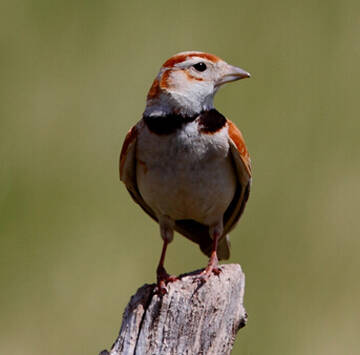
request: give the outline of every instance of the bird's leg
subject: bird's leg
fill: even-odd
[[[212,237],[213,241],[212,250],[210,258],[207,267],[201,273],[199,279],[199,281],[204,282],[206,282],[212,274],[219,275],[221,271],[219,267],[217,253],[218,242],[222,234],[223,230],[222,222],[213,227],[210,227],[210,236]]]
[[[160,226],[161,235],[163,240],[163,246],[159,263],[156,271],[157,277],[157,282],[156,293],[163,295],[167,293],[166,285],[167,283],[176,281],[177,277],[169,275],[166,271],[164,267],[164,263],[166,251],[168,244],[172,241],[173,237],[173,225],[172,221],[168,218],[163,217],[159,220]]]
[[[166,287],[165,287],[168,282],[172,282],[177,280],[178,279],[174,276],[169,275],[166,271],[164,267],[164,262],[167,246],[169,242],[165,239],[163,243],[163,246],[160,260],[156,271],[157,277],[157,283],[158,291],[163,294],[166,293]]]

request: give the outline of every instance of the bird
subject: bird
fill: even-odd
[[[250,74],[241,68],[229,64],[217,56],[209,53],[198,51],[179,52],[169,58],[161,67],[147,94],[146,105],[142,118],[129,130],[122,146],[119,165],[120,177],[134,201],[153,219],[158,223],[163,244],[159,263],[156,270],[157,292],[162,295],[167,294],[167,283],[176,281],[177,277],[169,275],[164,266],[165,255],[168,245],[173,239],[175,231],[198,244],[202,252],[209,257],[209,262],[198,278],[201,283],[206,282],[213,274],[220,275],[219,260],[230,258],[230,248],[229,233],[239,221],[249,197],[252,174],[250,157],[242,134],[233,122],[226,118],[214,108],[214,94],[225,84],[241,79],[250,78]]]

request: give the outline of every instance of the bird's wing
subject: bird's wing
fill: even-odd
[[[252,174],[250,157],[245,144],[242,134],[235,124],[229,120],[227,120],[231,156],[233,160],[237,177],[237,187],[235,195],[230,205],[224,215],[224,234],[228,233],[233,229],[240,218],[243,212],[250,193],[251,177]]]
[[[127,134],[121,150],[119,165],[120,179],[126,185],[127,189],[135,202],[151,217],[156,221],[158,221],[154,212],[146,203],[143,199],[139,191],[137,186],[136,173],[136,145],[139,128],[140,130],[141,121],[131,128]]]

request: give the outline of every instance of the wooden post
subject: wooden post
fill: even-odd
[[[230,354],[238,330],[245,326],[247,318],[246,312],[243,306],[243,299],[245,287],[245,277],[239,265],[235,264],[221,265],[222,271],[219,276],[212,275],[206,283],[199,285],[196,281],[196,276],[199,271],[181,276],[180,280],[167,285],[168,293],[162,297],[153,293],[154,285],[143,285],[131,299],[124,312],[123,319],[119,335],[110,352],[104,350],[99,355],[162,355],[195,354],[212,355]]]

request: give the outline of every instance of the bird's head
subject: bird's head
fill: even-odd
[[[192,51],[178,53],[169,59],[163,64],[148,93],[146,108],[144,114],[148,116],[163,116],[169,114],[178,114],[184,116],[193,116],[205,110],[213,109],[213,99],[216,92],[223,84],[237,80],[250,77],[249,73],[240,68],[230,65],[215,55],[202,52]]]

